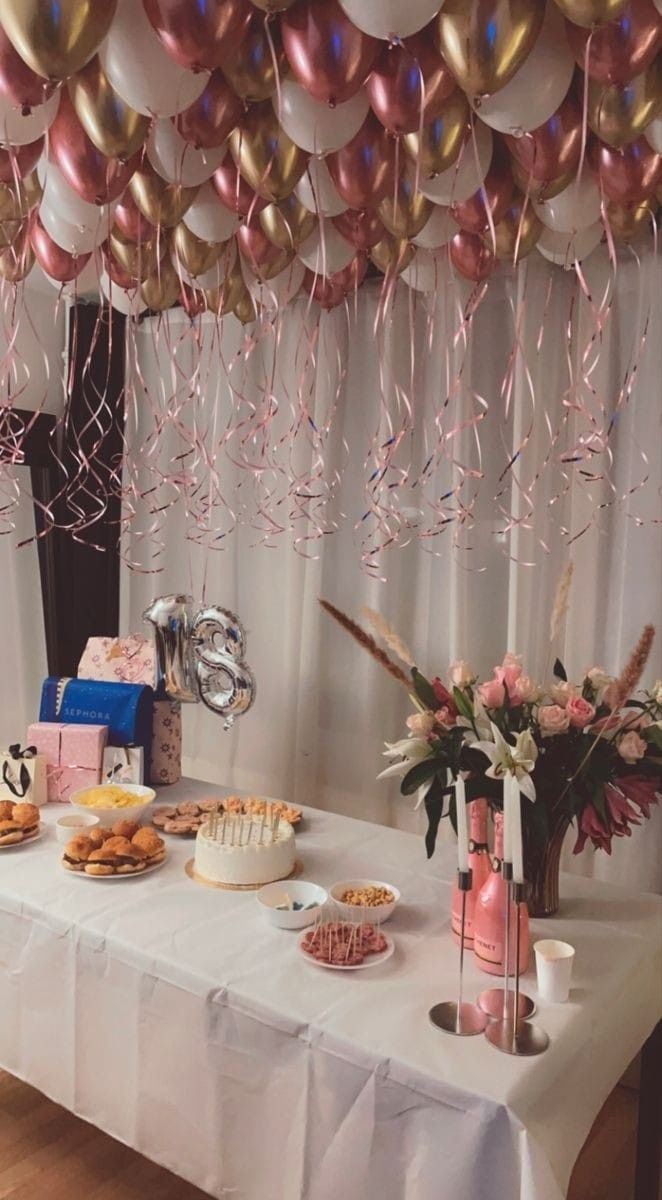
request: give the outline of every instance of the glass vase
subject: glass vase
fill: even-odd
[[[556,813],[552,811],[549,816],[549,832],[545,843],[541,845],[531,835],[525,836],[524,855],[524,875],[529,884],[528,907],[531,917],[548,917],[555,914],[559,907],[559,879],[561,850],[570,823],[567,813]]]

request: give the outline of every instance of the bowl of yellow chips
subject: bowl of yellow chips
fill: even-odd
[[[138,822],[143,819],[156,794],[153,788],[135,784],[101,784],[74,791],[69,798],[73,808],[80,812],[89,813],[98,817],[102,825],[109,826],[123,818]]]

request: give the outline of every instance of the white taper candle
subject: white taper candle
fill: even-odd
[[[468,870],[468,837],[466,796],[464,779],[458,774],[455,785],[456,818],[458,842],[458,870],[463,871]]]
[[[509,771],[503,776],[503,862],[512,863],[512,802],[511,781],[512,777]]]
[[[512,821],[511,845],[513,869],[513,879],[515,883],[524,883],[521,806],[521,795],[518,781],[516,777],[512,775],[512,798],[511,803]]]

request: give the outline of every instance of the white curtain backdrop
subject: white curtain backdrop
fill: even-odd
[[[34,516],[32,504],[28,497],[22,497],[12,515],[14,529],[0,537],[0,576],[3,582],[0,604],[3,632],[0,642],[0,677],[2,684],[0,711],[0,745],[4,748],[16,742],[25,745],[27,726],[38,718],[41,684],[47,673],[45,640],[37,546],[34,541],[17,549],[19,543],[34,535]],[[18,468],[15,473],[20,484],[28,474],[28,468]]]
[[[587,297],[574,277],[532,255],[516,277],[493,283],[474,320],[467,353],[458,326],[458,296],[446,280],[432,300],[400,285],[382,332],[374,335],[380,288],[375,284],[362,288],[355,311],[322,314],[314,359],[302,367],[304,334],[315,322],[300,300],[289,310],[280,328],[274,373],[280,406],[268,436],[285,435],[292,421],[291,399],[305,387],[311,416],[319,432],[337,403],[326,441],[319,492],[331,496],[326,517],[339,521],[339,531],[298,544],[311,558],[294,551],[292,534],[267,536],[242,523],[212,550],[185,537],[191,526],[182,503],[167,508],[174,489],[157,478],[191,466],[190,429],[208,430],[209,444],[233,423],[227,367],[245,405],[264,403],[264,380],[273,366],[272,345],[242,361],[245,332],[225,321],[220,342],[214,323],[204,324],[197,347],[182,314],[142,324],[131,347],[133,392],[129,420],[137,516],[126,541],[126,556],[143,569],[123,572],[123,631],[142,629],[141,614],[153,596],[179,589],[237,611],[248,631],[248,658],[258,678],[258,702],[230,733],[201,705],[186,709],[185,768],[196,776],[412,829],[421,819],[393,782],[376,782],[384,741],[402,737],[407,695],[320,610],[319,595],[359,618],[364,603],[380,610],[406,638],[424,672],[443,674],[453,658],[466,658],[485,676],[508,649],[523,653],[530,675],[542,674],[550,658],[547,631],[556,584],[570,555],[576,565],[568,621],[555,649],[573,676],[595,663],[617,673],[647,620],[659,620],[662,596],[660,347],[662,343],[662,269],[650,256],[640,266],[629,251],[620,263],[608,321],[598,315],[611,285],[607,256],[597,252],[585,265]],[[469,529],[456,520],[442,534],[390,550],[378,558],[384,583],[361,568],[361,516],[367,511],[366,482],[376,463],[369,453],[406,423],[408,402],[413,405],[416,433],[404,438],[394,468],[411,465],[416,479],[438,438],[435,418],[440,411],[446,454],[423,489],[401,484],[397,503],[408,507],[411,523],[425,529],[433,505],[472,470],[484,475]],[[635,887],[662,890],[662,811],[643,828],[615,845],[612,858],[587,852],[572,867]],[[236,467],[224,452],[218,460],[223,492],[234,511],[249,509],[263,475]],[[646,675],[649,682],[662,675],[662,628]],[[293,457],[300,470],[315,455],[314,444],[300,440]],[[612,460],[598,445],[598,433],[612,417]],[[468,505],[476,483],[470,472],[462,482],[461,501]],[[511,389],[501,387],[517,334]],[[158,447],[149,440],[155,421],[165,426]],[[195,403],[187,402],[195,365],[199,369]],[[573,461],[579,438],[587,448],[583,462]],[[299,518],[294,537],[315,531]],[[620,395],[636,363],[632,394]],[[151,516],[138,494],[149,487]],[[567,411],[569,418],[557,440],[553,434]],[[232,520],[221,512],[217,524],[228,530]],[[518,447],[522,451],[510,472],[505,468]]]

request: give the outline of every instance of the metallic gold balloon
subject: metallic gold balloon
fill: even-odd
[[[537,0],[447,0],[435,20],[440,49],[454,76],[464,91],[472,98],[497,91],[513,77],[532,49],[541,28],[546,6]]]
[[[177,258],[187,272],[194,277],[205,273],[219,258],[224,246],[224,242],[207,242],[193,234],[183,222],[175,227],[173,238],[173,247]]]
[[[79,120],[89,138],[104,155],[125,161],[140,149],[144,143],[150,127],[150,118],[138,113],[127,105],[112,88],[101,66],[97,55],[79,73],[70,79],[68,84],[70,96]]]
[[[309,156],[291,141],[279,124],[278,119],[270,102],[253,105],[249,108],[242,122],[230,135],[229,143],[233,158],[242,176],[257,193],[270,201],[279,202],[290,194],[306,168]]]
[[[405,239],[398,239],[388,234],[369,250],[371,261],[386,275],[398,275],[407,267],[413,258],[415,247]]]
[[[629,242],[643,234],[651,234],[657,209],[657,202],[652,196],[644,200],[630,203],[621,203],[610,201],[607,206],[607,222],[616,241]]]
[[[19,219],[27,215],[29,210],[23,187],[16,188],[14,184],[0,182],[0,220]]]
[[[283,11],[290,7],[294,2],[294,0],[252,0],[253,3],[259,8],[268,13]]]
[[[141,289],[142,300],[146,306],[154,311],[163,311],[173,306],[178,299],[180,291],[180,280],[173,266],[168,258],[164,258],[156,272],[148,277],[142,284]]]
[[[11,283],[18,283],[28,275],[34,264],[35,258],[28,234],[28,222],[24,222],[13,242],[4,249],[0,250],[0,277]]]
[[[163,256],[166,248],[166,242],[164,237],[154,238],[137,243],[128,238],[114,226],[109,237],[109,247],[114,257],[126,273],[135,279],[145,280],[156,272],[160,260]]]
[[[223,73],[234,92],[243,100],[251,102],[266,100],[276,91],[278,77],[284,76],[287,64],[279,36],[279,22],[270,22],[269,32],[275,55],[272,51],[264,17],[254,10],[244,30],[240,43],[220,59]]]
[[[37,74],[52,80],[64,80],[82,68],[96,52],[111,27],[118,0],[59,0],[55,3],[44,0],[0,0],[0,21],[7,35],[22,58]]]
[[[590,28],[596,25],[601,25],[616,19],[625,8],[629,0],[555,0],[556,4],[570,21],[585,28]]]
[[[219,316],[232,311],[235,305],[240,299],[246,286],[241,272],[235,242],[230,242],[227,247],[229,256],[227,261],[233,263],[220,287],[209,289],[205,289],[204,293],[207,309]]]
[[[245,285],[243,291],[235,303],[232,310],[242,324],[247,324],[253,322],[256,318],[256,312],[254,302]]]
[[[277,246],[285,250],[296,249],[314,230],[316,223],[316,216],[303,206],[293,192],[292,194],[279,204],[270,204],[259,213],[259,221],[266,236]]]
[[[129,186],[134,200],[141,213],[154,226],[162,225],[166,227],[172,227],[179,223],[197,194],[198,188],[186,188],[177,184],[168,184],[145,162],[140,170],[136,171],[131,178]]]
[[[414,182],[407,174],[398,179],[395,195],[390,191],[378,206],[377,213],[387,231],[398,238],[411,239],[417,236],[430,218],[434,206],[432,202],[415,189]]]
[[[22,181],[22,187],[25,199],[25,204],[29,210],[35,207],[41,200],[43,193],[43,188],[41,184],[36,169]]]
[[[635,77],[625,85],[605,85],[590,81],[588,92],[588,122],[592,130],[607,144],[619,148],[635,140],[644,132],[646,127],[662,110],[662,59],[658,56],[646,71]]]
[[[442,114],[422,127],[421,131],[404,135],[403,140],[406,152],[417,162],[422,176],[429,178],[447,169],[456,161],[467,134],[470,108],[466,96],[460,88],[456,88],[444,103]]]
[[[517,197],[501,221],[494,226],[494,240],[490,229],[483,236],[484,242],[497,258],[516,263],[529,254],[537,242],[542,230],[542,224],[537,215],[531,202],[525,203],[523,197]]]
[[[563,174],[554,179],[547,181],[541,181],[534,179],[516,159],[511,156],[510,165],[513,177],[520,190],[532,200],[541,203],[557,195],[568,187],[575,178],[577,173],[574,169]]]

